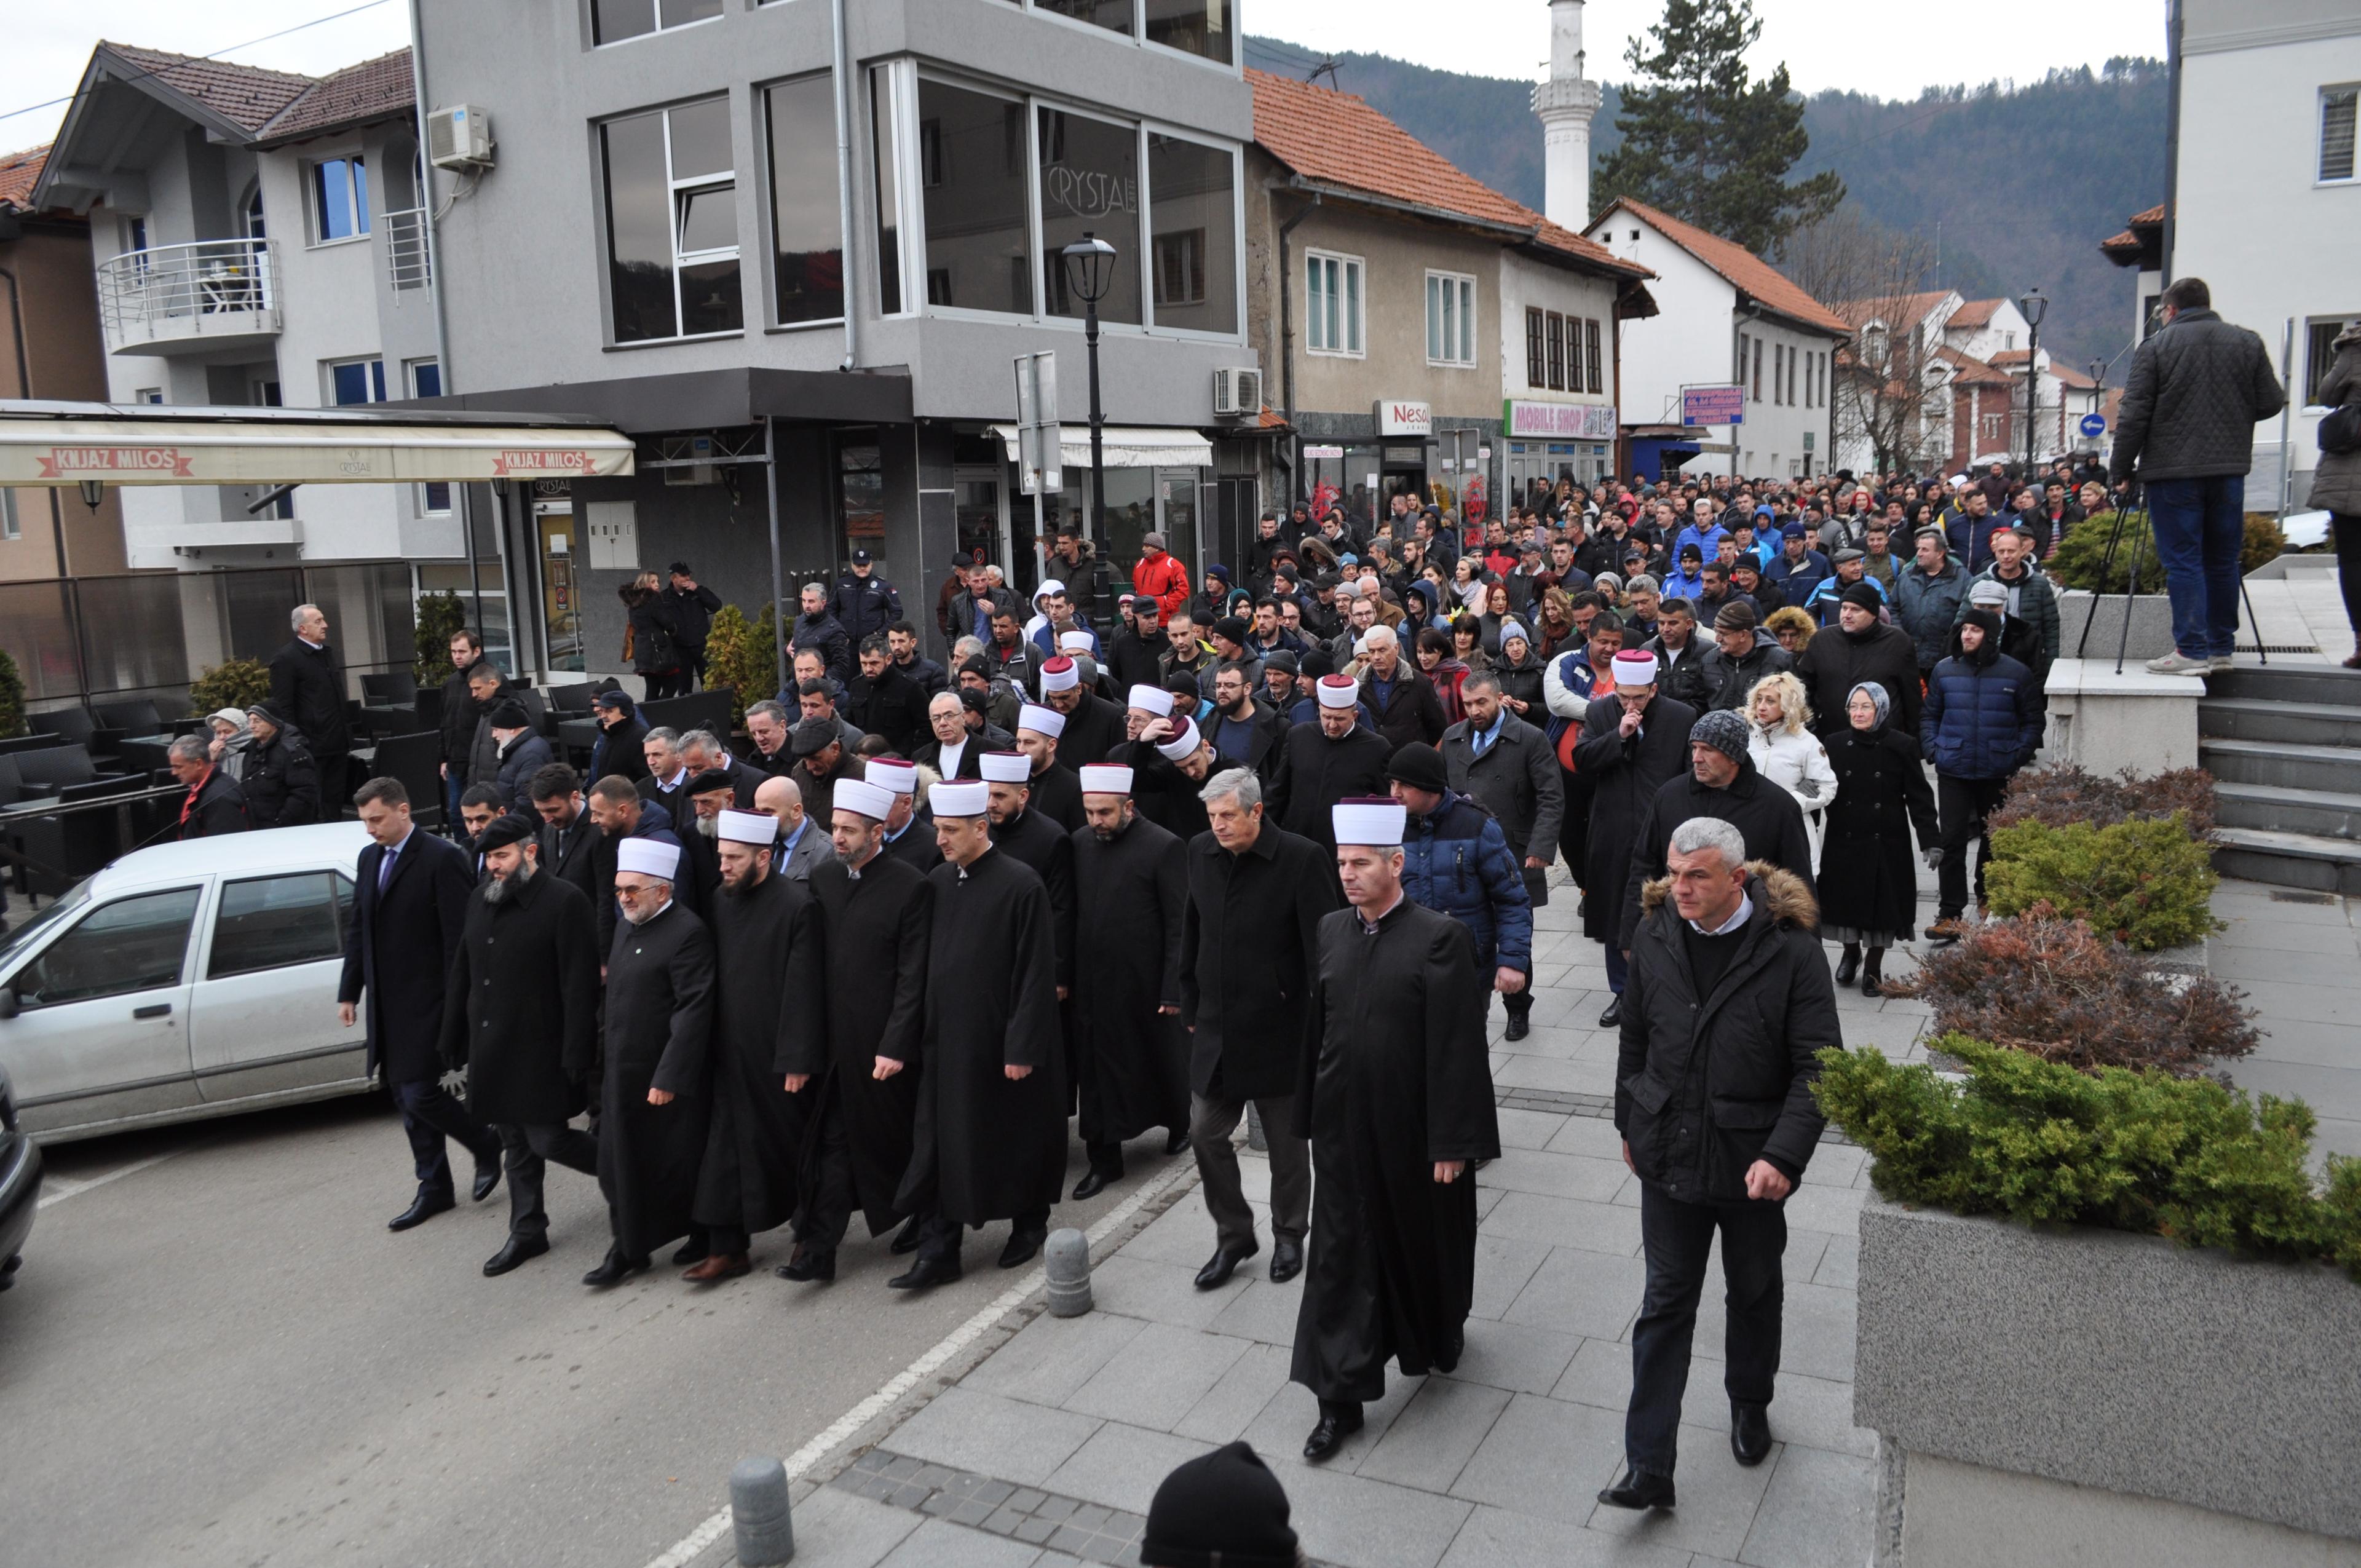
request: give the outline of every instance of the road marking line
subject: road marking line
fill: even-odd
[[[188,1151],[184,1149],[175,1149],[120,1167],[90,1179],[59,1188],[54,1186],[38,1200],[36,1210],[44,1209],[66,1199],[147,1169]]]
[[[797,1480],[832,1451],[1023,1304],[1046,1284],[1046,1271],[1037,1267],[785,1460],[787,1479]],[[1092,1227],[1086,1235],[1094,1245],[1129,1221],[1144,1207],[1196,1172],[1193,1160],[1176,1160],[1170,1168],[1137,1189]],[[645,1568],[684,1568],[730,1530],[730,1509],[725,1506],[664,1552],[651,1561]]]

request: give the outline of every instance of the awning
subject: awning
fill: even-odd
[[[1211,466],[1214,463],[1210,441],[1194,430],[1107,426],[1102,432],[1103,464],[1109,467]],[[1066,470],[1087,472],[1092,458],[1089,425],[1066,423],[1060,425],[1060,463]],[[993,425],[991,430],[1004,441],[1008,460],[1019,461],[1019,431],[1016,425]]]
[[[461,482],[510,478],[612,477],[633,473],[632,439],[609,429],[584,426],[538,429],[476,423],[342,422],[260,420],[0,418],[0,486],[71,486],[87,480],[136,485],[258,485]]]

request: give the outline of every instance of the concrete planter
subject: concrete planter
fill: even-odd
[[[2119,639],[2123,638],[2126,599],[2119,591],[2101,597],[2085,590],[2069,589],[2058,594],[2062,656],[2072,658],[2079,644],[2083,659],[2103,662],[2112,671]],[[2169,599],[2163,594],[2142,594],[2129,599],[2131,621],[2125,667],[2174,651]],[[2091,624],[2088,641],[2082,641],[2085,622]]]
[[[2361,1287],[2328,1266],[2265,1265],[2147,1237],[2094,1230],[2035,1231],[2007,1222],[1902,1208],[1872,1196],[1861,1210],[1855,1422],[1881,1433],[1882,1471],[1877,1568],[1985,1568],[1995,1563],[2048,1562],[2162,1568],[2231,1563],[2361,1564]]]
[[[2112,775],[2127,768],[2142,777],[2199,764],[2198,705],[2206,696],[2204,681],[2186,676],[2158,675],[2148,671],[2136,643],[2120,675],[2114,671],[2114,641],[2106,639],[2103,658],[2095,638],[2088,658],[2061,657],[2051,667],[2045,681],[2050,724],[2042,754],[2045,762],[2074,763],[2098,774]],[[2108,608],[2120,618],[2121,600],[2114,600]],[[2070,654],[2073,641],[2070,635],[2063,645]]]

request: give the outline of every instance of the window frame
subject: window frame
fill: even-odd
[[[2353,321],[2361,318],[2361,310],[2349,313],[2309,316],[2302,321],[2302,344],[2304,355],[2301,387],[2302,402],[2299,405],[2302,411],[2325,413],[2329,407],[2317,401],[2314,394],[2333,366],[2335,356],[2333,340]],[[2315,345],[2325,352],[2315,355]]]
[[[1530,305],[1525,308],[1526,326],[1526,357],[1527,387],[1532,389],[1546,389],[1546,313],[1542,307]]]
[[[1475,369],[1478,361],[1476,330],[1477,280],[1474,275],[1430,268],[1424,270],[1423,296],[1428,364],[1430,367],[1448,369]],[[1436,306],[1439,299],[1443,308],[1439,339]],[[1443,350],[1440,357],[1435,351],[1439,340]],[[1451,341],[1455,331],[1457,342]]]
[[[15,488],[0,486],[0,541],[16,541],[22,538],[21,524]]]
[[[324,407],[360,407],[390,400],[384,371],[384,362],[381,355],[373,355],[321,360]],[[364,389],[371,394],[357,402],[346,403],[337,396],[336,375],[337,370],[359,367],[369,372],[364,376]]]
[[[1603,362],[1603,331],[1601,322],[1596,318],[1585,318],[1585,365],[1587,394],[1601,395],[1605,390]]]
[[[752,88],[752,104],[758,115],[756,148],[761,167],[757,195],[758,219],[764,255],[763,284],[764,332],[794,332],[815,328],[841,327],[848,312],[855,308],[851,236],[840,232],[840,296],[842,307],[834,315],[787,322],[779,320],[778,240],[772,93],[777,90],[818,81],[828,81],[833,94],[836,81],[832,71],[802,72],[758,83]],[[832,181],[837,183],[837,211],[842,215],[847,207],[841,184],[845,170],[836,163],[832,144],[827,153]],[[743,295],[743,242],[740,246],[741,302]],[[832,100],[833,110],[841,115],[844,106],[840,100]],[[852,204],[857,227],[857,203]]]
[[[52,936],[36,954],[29,955],[11,974],[8,983],[23,1011],[30,1013],[188,986],[192,948],[206,905],[206,883],[203,881],[182,884],[131,890],[115,898],[89,905],[68,926]],[[27,971],[45,963],[55,952],[106,911],[135,901],[184,894],[191,897],[179,961],[171,978],[156,981],[52,1001],[34,1001],[20,988]]]
[[[334,868],[319,867],[276,871],[238,877],[224,876],[218,881],[204,939],[200,983],[236,979],[334,960],[340,961],[346,912],[357,889],[353,880]],[[318,877],[328,879],[335,950],[277,962],[225,970],[221,968],[224,921],[234,916],[227,907],[233,889],[251,884]]]
[[[585,10],[590,49],[595,50],[619,47],[721,21],[729,15],[730,9],[726,0],[713,15],[667,26],[663,20],[664,0],[651,0],[651,9],[655,24],[646,31],[629,34],[618,38],[603,39],[598,36],[598,7],[596,0],[590,0]]]
[[[439,359],[432,355],[403,361],[401,365],[402,380],[409,397],[416,399],[442,396]],[[445,517],[453,512],[453,487],[448,481],[421,482],[414,487],[414,505],[417,514],[423,517]],[[434,378],[434,390],[428,392],[422,381],[422,374],[430,374]],[[434,493],[441,491],[440,504],[435,504]]]
[[[304,159],[304,192],[309,221],[305,236],[307,248],[324,248],[368,241],[373,230],[369,208],[370,193],[365,148]],[[354,227],[349,234],[331,236],[324,233],[327,218],[324,183],[329,164],[342,165],[344,171],[344,197],[349,204]]]
[[[1566,390],[1566,323],[1569,319],[1563,312],[1546,311],[1544,314],[1545,389],[1562,391]]]
[[[2361,82],[2323,83],[2316,91],[2315,135],[2312,183],[2316,186],[2332,187],[2361,183]],[[2340,176],[2330,176],[2324,171],[2327,155],[2328,118],[2333,99],[2341,96],[2352,104],[2353,125],[2347,133],[2346,172]]]
[[[1366,257],[1322,248],[1308,247],[1304,250],[1306,353],[1320,357],[1363,359],[1367,357],[1367,273]],[[1313,343],[1314,328],[1319,324],[1312,309],[1312,268],[1324,261],[1334,268],[1333,293],[1345,293],[1351,302],[1350,309],[1338,313],[1339,329],[1351,342],[1351,346],[1318,346]],[[1354,288],[1345,291],[1344,283],[1348,277],[1354,280]]]
[[[599,214],[605,348],[625,350],[671,344],[715,341],[745,336],[744,245],[737,158],[735,95],[727,91],[643,107],[605,117],[593,124]],[[615,333],[613,275],[614,217],[608,137],[612,126],[653,115],[660,120],[664,166],[665,223],[671,252],[670,275],[675,331],[672,335],[621,339]],[[678,111],[717,102],[723,103],[730,127],[732,163],[726,175],[711,172],[681,179],[674,174],[671,115]],[[682,275],[686,266],[707,265],[727,258],[738,267],[740,323],[734,327],[697,333],[684,332],[686,313],[683,305]],[[681,249],[682,222],[687,211],[683,197],[728,186],[737,236],[733,246],[686,252]]]

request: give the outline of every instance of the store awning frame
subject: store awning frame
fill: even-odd
[[[1103,465],[1107,467],[1212,467],[1213,456],[1211,440],[1196,430],[1142,427],[1105,426],[1102,433]],[[1091,462],[1090,431],[1087,424],[1065,423],[1060,426],[1060,462],[1065,470],[1087,472]],[[1003,442],[1009,462],[1020,461],[1017,425],[995,423],[989,428]]]

